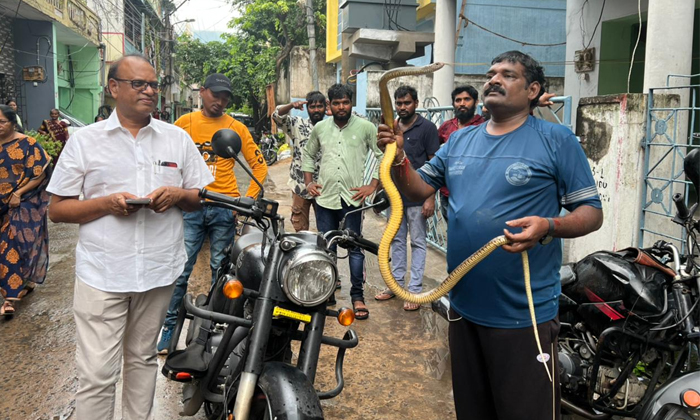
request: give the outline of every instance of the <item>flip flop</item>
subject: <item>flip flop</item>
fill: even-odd
[[[15,309],[9,301],[5,301],[0,308],[0,316],[11,317],[15,314]]]
[[[406,302],[404,302],[403,307],[404,310],[407,311],[415,311],[420,309],[421,307],[421,305],[416,303]]]
[[[355,319],[358,320],[363,320],[368,319],[369,315],[369,309],[365,307],[364,308],[360,308],[356,307],[356,302],[362,302],[364,305],[364,302],[360,300],[356,301],[353,301],[353,307],[355,315]]]
[[[386,289],[374,297],[376,299],[374,300],[383,301],[390,300],[396,296],[391,290],[387,289]]]

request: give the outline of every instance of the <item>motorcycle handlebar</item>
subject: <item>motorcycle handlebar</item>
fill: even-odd
[[[247,208],[252,208],[255,203],[255,199],[248,197],[238,197],[234,198],[223,194],[210,191],[203,188],[200,191],[199,195],[201,198],[230,205]]]
[[[328,247],[332,246],[333,242],[337,241],[341,247],[348,248],[352,246],[356,246],[376,255],[378,252],[378,244],[375,243],[362,237],[353,231],[348,229],[343,230],[339,230],[326,232],[324,236],[328,242]]]
[[[678,217],[684,220],[689,217],[689,211],[685,203],[683,194],[677,192],[672,198],[677,210]]]

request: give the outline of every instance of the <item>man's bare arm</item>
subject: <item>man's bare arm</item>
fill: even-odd
[[[582,205],[570,213],[562,217],[553,218],[554,224],[554,231],[552,236],[563,238],[571,238],[580,237],[597,230],[602,226],[603,220],[603,214],[602,210],[586,205]],[[513,243],[503,246],[503,249],[510,252],[520,252],[530,249],[536,245],[540,239],[548,233],[549,229],[549,222],[544,218],[537,216],[531,216],[506,222],[509,227],[522,228],[522,232],[512,233],[505,229],[503,234]]]
[[[386,145],[390,143],[396,142],[397,148],[395,160],[391,170],[392,178],[399,191],[405,195],[411,201],[423,201],[435,194],[436,190],[424,181],[420,176],[413,168],[407,158],[403,149],[403,134],[396,126],[393,134],[387,126],[383,124],[379,126],[378,140],[377,145],[382,152],[385,152]]]

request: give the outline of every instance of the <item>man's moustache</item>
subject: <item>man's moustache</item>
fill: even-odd
[[[493,92],[496,92],[500,94],[505,95],[505,90],[498,86],[493,86],[485,90],[484,94],[485,96]]]

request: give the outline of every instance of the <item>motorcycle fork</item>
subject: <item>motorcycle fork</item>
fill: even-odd
[[[323,335],[326,316],[325,302],[320,309],[313,315],[310,323],[306,324],[304,330],[303,341],[301,345],[298,359],[297,368],[303,372],[312,384],[315,382],[315,378]]]
[[[236,420],[248,420],[253,396],[258,378],[262,371],[269,335],[272,326],[273,312],[275,304],[270,298],[273,293],[273,282],[277,281],[277,268],[282,256],[282,250],[274,244],[271,248],[271,254],[265,268],[259,296],[256,302],[253,317],[254,323],[251,330],[245,366],[241,375],[237,392],[233,413]]]

